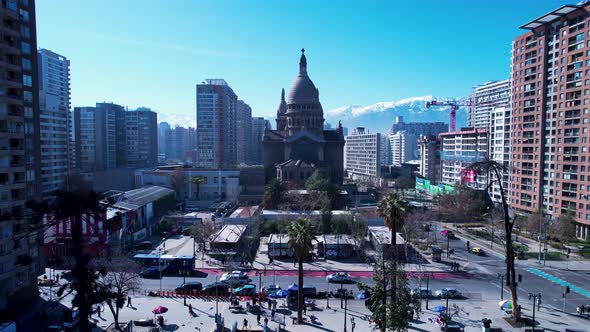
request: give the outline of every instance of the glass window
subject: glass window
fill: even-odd
[[[23,21],[28,22],[29,20],[29,15],[28,11],[27,11],[23,9],[19,9],[19,14],[21,18]]]
[[[30,28],[24,25],[22,25],[21,28],[21,35],[26,38],[29,39],[30,37]]]
[[[23,42],[22,41],[21,46],[22,52],[25,54],[30,54],[31,52],[31,48],[29,43]]]
[[[22,68],[25,70],[31,70],[31,60],[24,58],[22,60]]]
[[[23,100],[27,102],[32,102],[33,100],[33,95],[31,91],[24,91],[23,96]]]
[[[29,75],[23,75],[23,85],[27,86],[28,87],[32,87],[32,77]]]

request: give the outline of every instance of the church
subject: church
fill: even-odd
[[[344,139],[342,126],[340,122],[336,130],[324,130],[324,123],[323,110],[319,98],[319,91],[309,77],[307,70],[307,59],[303,48],[299,63],[299,72],[289,91],[286,101],[284,88],[281,94],[281,101],[277,110],[276,130],[266,130],[263,138],[265,178],[267,183],[275,177],[286,183],[289,188],[303,188],[306,180],[318,169],[323,170],[334,184],[341,185],[343,180],[343,163]]]

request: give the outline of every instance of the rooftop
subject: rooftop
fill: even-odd
[[[541,26],[547,24],[551,23],[559,19],[564,16],[573,12],[576,10],[584,7],[584,5],[565,5],[558,8],[540,17],[533,20],[526,24],[521,26],[520,29],[526,29],[531,30]]]
[[[237,209],[231,214],[230,218],[247,218],[252,217],[258,215],[259,206],[257,205],[253,206],[241,207]]]
[[[237,243],[240,239],[245,231],[247,227],[246,225],[235,225],[229,224],[231,225],[226,225],[220,230],[216,233],[211,241],[213,243]]]
[[[350,245],[354,245],[355,241],[351,235],[343,234],[323,234],[325,235],[318,236],[318,240],[323,242],[325,244],[330,245],[328,244]]]
[[[113,206],[128,209],[135,209],[157,200],[171,194],[174,194],[174,190],[163,187],[157,186],[147,186],[140,188],[125,192],[119,195],[116,202]]]
[[[274,234],[270,234],[268,238],[267,243],[275,243],[279,244],[284,243],[288,243],[288,242],[290,238],[288,234],[284,234],[272,233]]]
[[[384,226],[371,226],[367,229],[369,229],[369,233],[376,239],[379,244],[391,244],[391,231],[388,227]],[[399,232],[397,234],[396,232],[397,244],[399,245],[401,244],[405,244],[405,239],[401,236]]]

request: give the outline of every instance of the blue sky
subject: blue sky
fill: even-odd
[[[129,0],[121,1],[37,0],[37,23],[38,45],[66,56],[71,62],[72,107],[90,105],[100,101],[110,101],[131,107],[147,106],[162,114],[180,114],[195,118],[195,84],[206,78],[225,78],[238,96],[252,106],[254,116],[272,116],[278,105],[281,87],[288,90],[298,71],[299,50],[305,46],[308,62],[308,72],[319,89],[324,111],[347,105],[364,105],[416,96],[429,95],[444,97],[467,95],[472,86],[489,80],[509,78],[511,40],[523,32],[519,26],[568,2],[547,0],[459,1],[265,1]]]

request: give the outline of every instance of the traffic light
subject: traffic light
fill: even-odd
[[[570,286],[569,285],[567,286],[566,287],[565,293],[568,294],[570,293]]]

